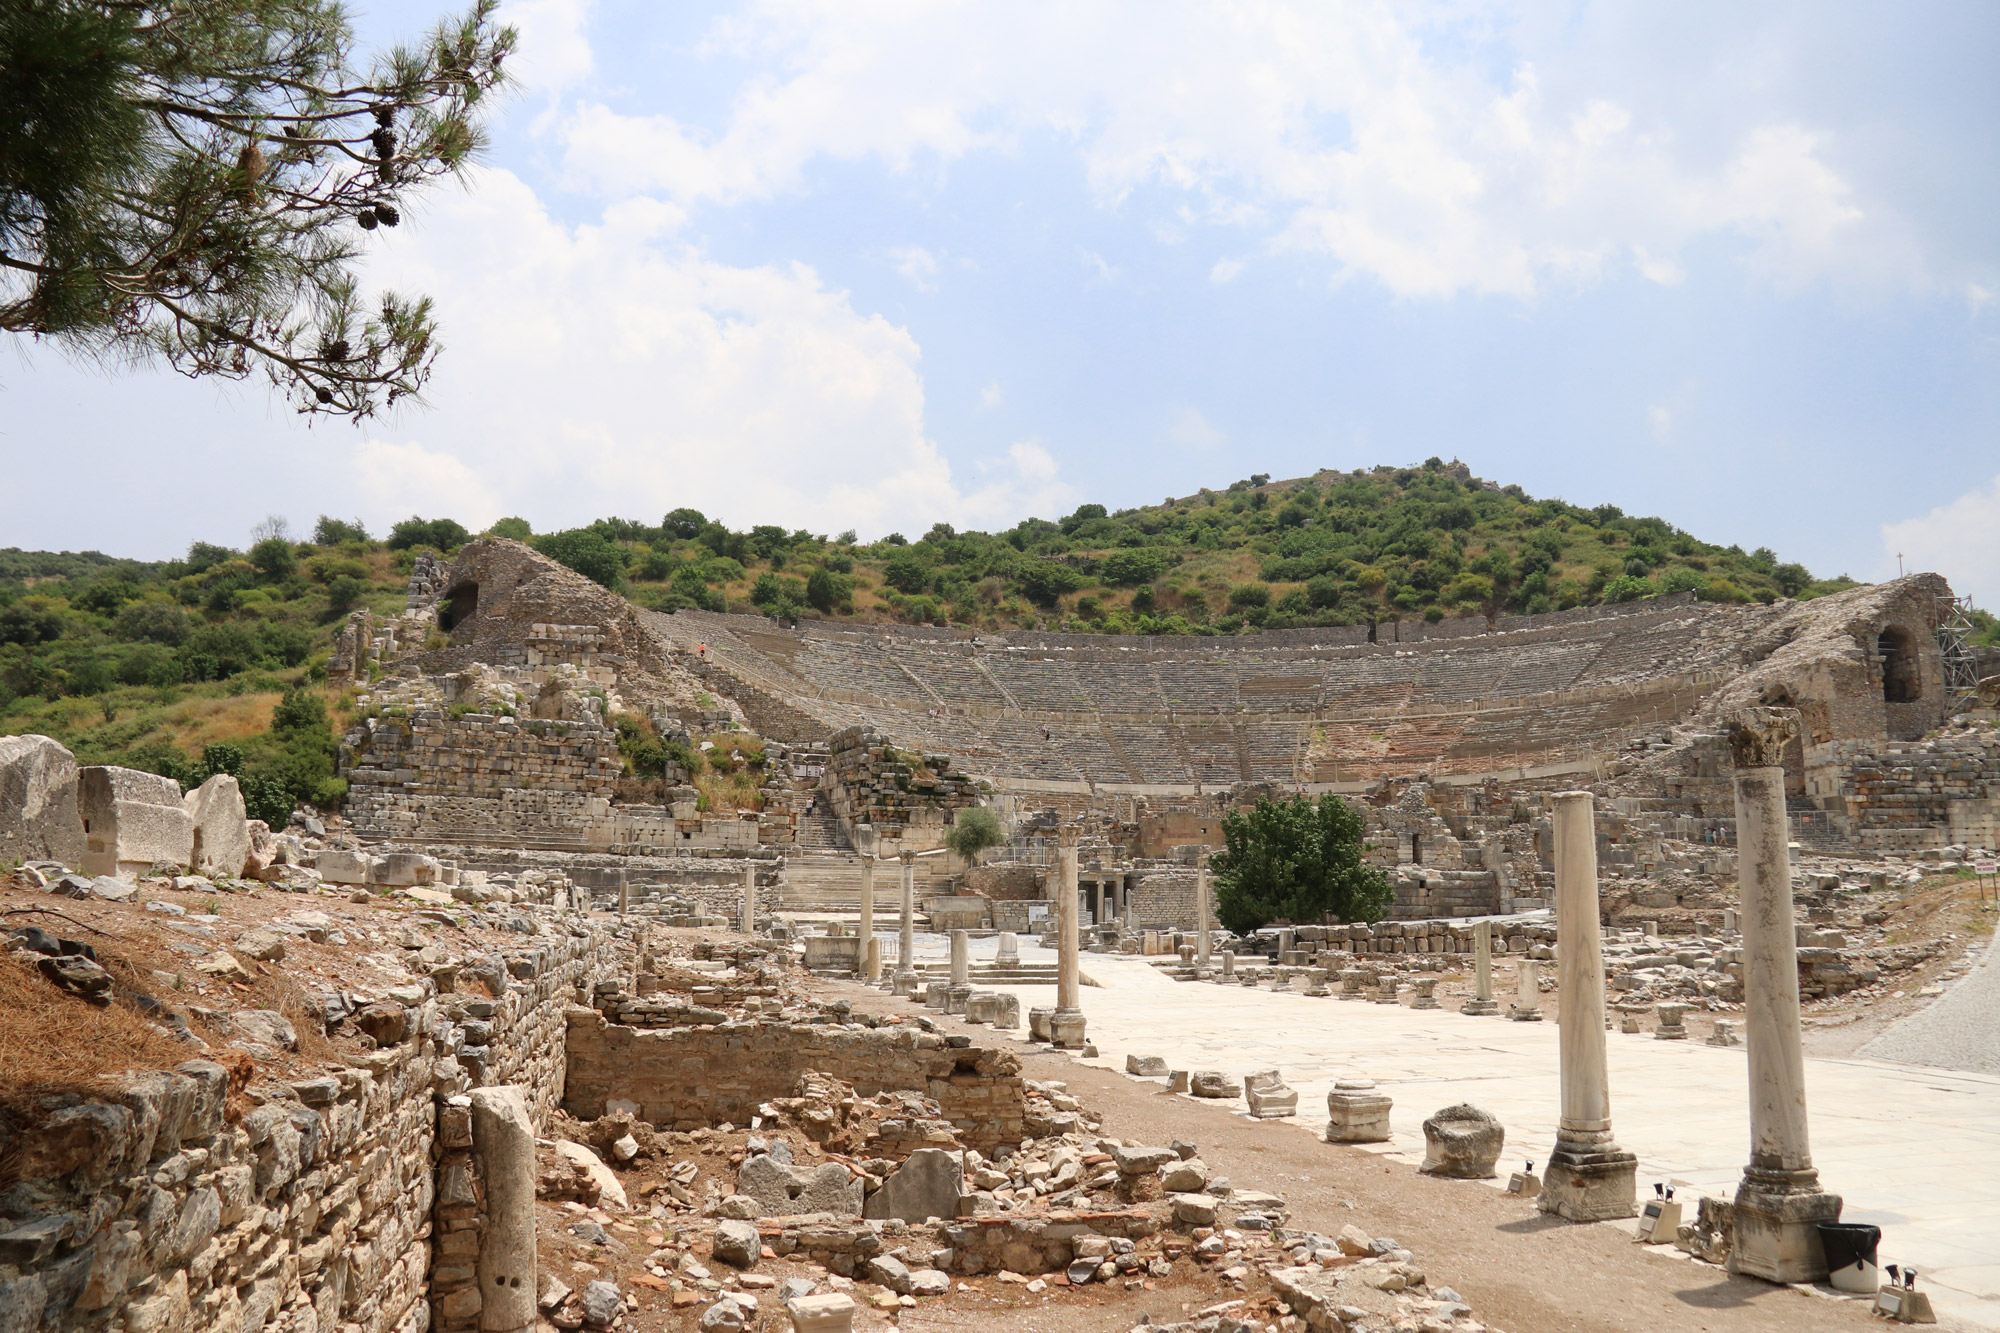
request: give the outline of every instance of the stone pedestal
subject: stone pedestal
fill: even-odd
[[[998,933],[995,963],[996,968],[1007,968],[1018,967],[1020,960],[1018,938],[1014,932],[1004,931]]]
[[[1586,792],[1567,792],[1554,797],[1560,1039],[1561,1110],[1555,1146],[1544,1173],[1538,1208],[1572,1221],[1594,1222],[1636,1214],[1636,1158],[1617,1144],[1612,1133],[1604,1030],[1605,998],[1592,796]],[[1533,962],[1523,960],[1524,973]]]
[[[1659,1022],[1655,1032],[1656,1038],[1662,1040],[1687,1040],[1689,1035],[1683,1021],[1688,1005],[1675,1003],[1661,1003],[1655,1007]]]
[[[1510,1007],[1509,1016],[1513,1021],[1542,1021],[1542,1016],[1539,999],[1539,961],[1524,957],[1518,962],[1517,995],[1515,1003]]]
[[[1420,978],[1413,982],[1416,994],[1411,1001],[1410,1007],[1415,1010],[1434,1010],[1442,1007],[1434,995],[1435,988],[1438,983],[1437,978]]]
[[[1055,1010],[1047,1007],[1030,1007],[1028,1021],[1031,1040],[1050,1041],[1052,1037],[1052,1021]]]
[[[944,992],[943,1012],[950,1014],[964,1014],[973,989],[968,985],[947,985]]]
[[[1279,1070],[1255,1071],[1244,1078],[1244,1093],[1249,1111],[1254,1118],[1261,1119],[1287,1118],[1295,1114],[1297,1109],[1297,1092],[1285,1084]]]
[[[786,1311],[792,1321],[794,1333],[852,1333],[856,1304],[853,1297],[843,1293],[833,1292],[794,1298],[785,1303]]]
[[[1423,1173],[1459,1179],[1490,1179],[1496,1175],[1495,1167],[1504,1145],[1504,1127],[1489,1113],[1465,1102],[1442,1110],[1423,1122],[1427,1148],[1426,1158],[1420,1168]]]
[[[1356,1143],[1385,1142],[1390,1139],[1390,1116],[1393,1099],[1378,1090],[1373,1080],[1359,1079],[1338,1079],[1327,1100],[1329,1118],[1325,1133],[1326,1142]]]
[[[1338,998],[1345,1000],[1354,1000],[1362,997],[1364,988],[1369,978],[1365,971],[1358,969],[1348,969],[1341,972],[1341,986]]]
[[[1791,890],[1783,762],[1784,746],[1798,733],[1797,713],[1790,709],[1746,709],[1730,726],[1737,826],[1752,1154],[1736,1194],[1730,1270],[1784,1283],[1824,1280],[1829,1270],[1816,1227],[1839,1218],[1842,1200],[1821,1189],[1810,1151],[1800,1026],[1795,923]]]
[[[1474,998],[1466,1002],[1461,1008],[1460,1013],[1475,1016],[1490,1016],[1498,1013],[1498,1006],[1492,995],[1492,927],[1490,921],[1482,919],[1473,924],[1476,993]]]
[[[1086,1044],[1086,1023],[1081,1011],[1057,1009],[1051,1013],[1049,1039],[1052,1045],[1060,1049],[1082,1049]]]

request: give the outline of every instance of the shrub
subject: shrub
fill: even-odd
[[[338,613],[349,610],[366,596],[369,584],[349,574],[335,574],[326,585],[331,609]]]
[[[980,852],[1005,841],[1005,831],[997,815],[985,806],[970,806],[958,811],[951,826],[945,832],[944,843],[953,852],[968,862],[974,861]]]
[[[523,542],[527,542],[532,537],[532,528],[528,521],[519,517],[507,517],[496,521],[489,530],[492,536]]]
[[[365,543],[370,540],[368,532],[360,520],[345,521],[323,514],[318,517],[313,531],[312,542],[318,546],[338,546],[350,543]]]
[[[924,592],[930,582],[931,572],[929,565],[922,557],[909,550],[903,550],[890,557],[884,566],[883,577],[886,584],[902,593],[912,595]]]
[[[119,614],[111,630],[116,638],[130,642],[149,642],[173,646],[183,643],[189,635],[189,623],[185,611],[172,603],[147,600],[128,605]]]
[[[1131,587],[1149,583],[1159,576],[1172,562],[1164,553],[1148,548],[1118,550],[1108,555],[1103,560],[1100,571],[1105,581],[1113,585]]]
[[[455,550],[469,539],[470,533],[463,525],[452,519],[427,520],[414,516],[393,526],[386,544],[392,550],[412,549],[425,546],[433,547],[446,554]]]
[[[287,538],[274,536],[258,542],[250,548],[247,558],[265,580],[276,583],[288,578],[296,571],[297,561],[293,545]]]
[[[1233,609],[1242,610],[1249,608],[1268,606],[1270,599],[1270,590],[1267,585],[1260,583],[1239,585],[1231,590],[1228,597],[1228,603]]]
[[[1063,594],[1076,590],[1082,582],[1081,576],[1073,568],[1053,560],[1024,561],[1015,571],[1012,580],[1016,589],[1033,603],[1044,608],[1053,608]]]
[[[1649,580],[1626,574],[1612,579],[1603,587],[1602,600],[1607,603],[1624,603],[1655,595],[1660,590]]]
[[[629,553],[594,529],[580,528],[549,534],[533,539],[532,544],[535,549],[606,588],[614,587],[622,576],[629,559]]]
[[[806,600],[809,605],[824,614],[831,614],[843,595],[835,577],[825,566],[812,571],[806,583]]]

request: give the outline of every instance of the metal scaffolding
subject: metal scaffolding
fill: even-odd
[[[1976,694],[1978,684],[1976,657],[1970,641],[1975,629],[1968,614],[1972,608],[1968,598],[1940,595],[1937,599],[1937,637],[1942,660],[1944,687],[1949,698],[1956,702]]]

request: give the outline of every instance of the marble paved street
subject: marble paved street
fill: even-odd
[[[1336,1077],[1372,1077],[1394,1098],[1391,1153],[1421,1159],[1423,1119],[1444,1106],[1469,1100],[1500,1117],[1509,1135],[1503,1171],[1531,1158],[1540,1166],[1553,1144],[1559,1106],[1557,1026],[1328,998],[1174,981],[1138,959],[1085,954],[1083,1006],[1101,1063],[1122,1070],[1126,1054],[1160,1055],[1174,1068],[1246,1071],[1276,1066],[1299,1092],[1300,1121],[1315,1127],[1324,1123],[1325,1096]],[[2000,1330],[2000,1077],[1858,1059],[1808,1059],[1807,1076],[1813,1154],[1825,1187],[1845,1197],[1844,1219],[1883,1227],[1882,1259],[1917,1267],[1940,1312]],[[1607,1038],[1613,1120],[1619,1141],[1638,1156],[1641,1191],[1650,1195],[1654,1181],[1672,1182],[1690,1207],[1698,1192],[1732,1196],[1748,1151],[1747,1077],[1743,1050],[1609,1032]],[[1024,1007],[1054,1005],[1054,987],[1012,986]],[[1053,954],[1022,942],[1024,960],[1051,961]]]

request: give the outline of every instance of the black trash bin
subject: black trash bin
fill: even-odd
[[[1818,1229],[1829,1270],[1829,1281],[1836,1289],[1859,1293],[1874,1293],[1879,1287],[1877,1256],[1881,1232],[1879,1227],[1866,1223],[1818,1223]]]

